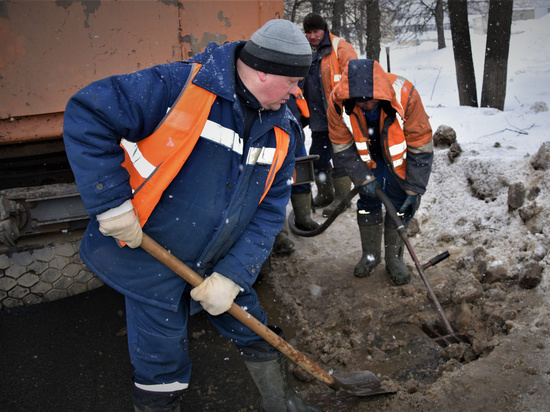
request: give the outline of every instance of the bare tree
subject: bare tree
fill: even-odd
[[[320,0],[309,0],[309,1],[311,5],[311,11],[314,13],[321,15],[323,15],[323,7],[325,3],[324,1]]]
[[[441,15],[436,14],[438,1],[443,5],[443,0],[382,0],[381,7],[388,16],[390,21],[394,26],[395,35],[402,40],[410,40],[415,38],[420,34],[434,28],[434,18],[436,28],[439,23],[441,28],[443,30],[443,7],[441,7]],[[441,35],[444,36],[442,30]]]
[[[445,37],[444,32],[444,0],[436,0],[434,14],[436,25],[438,44],[438,49],[442,49],[446,47]]]
[[[476,84],[470,37],[467,4],[467,0],[452,0],[448,2],[454,56],[460,105],[478,107]]]
[[[347,1],[343,0],[333,2],[333,8],[332,21],[331,32],[338,36],[342,36],[342,30],[343,22],[345,19],[345,5]]]
[[[296,23],[299,18],[297,14],[299,9],[307,0],[285,0],[284,3],[284,14],[286,19]]]
[[[381,35],[380,26],[381,15],[378,0],[365,0],[367,16],[366,33],[366,38],[367,42],[366,47],[366,57],[370,59],[379,60]]]
[[[492,107],[500,110],[504,109],[505,98],[506,94],[507,72],[513,8],[513,2],[510,0],[490,0],[489,7],[487,37],[485,56],[484,71],[481,100],[481,107]]]
[[[361,0],[358,5],[357,9],[359,12],[357,16],[357,20],[355,26],[356,28],[355,33],[358,39],[359,51],[362,52],[365,48],[365,38],[363,34],[366,32],[366,27],[365,23],[366,19],[366,5],[364,4],[364,0]]]

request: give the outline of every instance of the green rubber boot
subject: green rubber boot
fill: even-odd
[[[313,202],[314,206],[320,208],[327,206],[333,201],[334,197],[334,193],[333,180],[330,173],[320,172],[319,175],[315,177],[315,181],[317,188],[317,195],[314,197]]]
[[[132,385],[132,398],[135,412],[180,412],[180,402],[183,391],[169,392],[152,392],[143,390],[138,388],[134,385]]]
[[[276,237],[272,250],[272,253],[278,255],[282,254],[283,255],[291,253],[295,250],[295,246],[291,239],[288,237],[289,231],[288,220],[287,222],[286,218],[282,229]]]
[[[351,181],[348,176],[344,176],[339,178],[333,179],[333,183],[335,196],[333,201],[325,208],[323,210],[323,217],[329,217],[334,211],[345,197],[348,195],[351,190]],[[351,207],[351,202],[346,205],[347,208]]]
[[[279,412],[283,411],[302,412],[313,412],[322,411],[318,407],[300,397],[291,386],[289,382],[286,367],[286,358],[283,356],[274,360],[259,362],[245,362],[246,365],[262,397],[261,404],[261,410],[265,412]]]
[[[389,275],[390,280],[394,285],[399,286],[404,285],[409,283],[411,279],[411,274],[407,267],[403,261],[404,242],[398,232],[395,228],[389,228],[386,226],[384,231],[385,257],[386,271]]]
[[[368,212],[364,210],[357,210],[357,221],[359,228],[363,253],[361,258],[354,269],[354,276],[362,278],[370,276],[375,267],[381,262],[381,253],[382,231],[383,214],[381,209],[373,212]]]
[[[306,400],[301,398],[292,387],[290,381],[287,369],[287,361],[285,356],[271,345],[264,340],[247,347],[239,347],[241,355],[261,395],[261,410],[265,412],[321,412],[320,408]],[[281,329],[277,327],[270,326],[268,327],[284,339],[284,335]]]
[[[363,253],[361,258],[355,267],[354,272],[354,276],[362,278],[367,277],[371,275],[374,269],[381,261],[382,224],[381,223],[370,226],[359,225]]]
[[[293,192],[291,195],[291,201],[294,213],[295,224],[296,228],[306,231],[313,231],[319,227],[319,223],[315,222],[312,218],[312,210],[311,206],[312,202],[311,197],[311,191],[306,192],[297,194]]]
[[[258,279],[259,279],[264,276],[268,275],[272,272],[271,257],[271,253],[264,262],[261,267],[258,275]]]

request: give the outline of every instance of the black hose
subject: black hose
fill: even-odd
[[[387,214],[392,221],[396,229],[401,236],[406,233],[406,229],[403,220],[399,217],[395,208],[388,196],[384,193],[382,189],[378,188],[375,189],[375,193],[386,209]]]
[[[355,187],[342,199],[335,209],[331,214],[319,227],[314,230],[310,231],[302,230],[296,227],[295,222],[293,209],[289,214],[288,221],[291,232],[298,236],[305,237],[313,237],[318,235],[325,231],[333,222],[347,206],[357,194],[359,191],[360,187]]]

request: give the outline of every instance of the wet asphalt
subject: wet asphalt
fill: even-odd
[[[92,291],[57,301],[23,307],[0,309],[0,410],[13,412],[24,411],[58,412],[63,411],[133,411],[130,395],[132,368],[129,359],[125,330],[124,297],[106,285]],[[193,373],[189,388],[184,395],[182,410],[205,411],[256,411],[260,403],[260,396],[236,348],[218,333],[208,320],[206,314],[202,313],[189,318],[189,349],[193,362]]]

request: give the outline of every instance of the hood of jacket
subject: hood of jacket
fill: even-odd
[[[401,104],[398,102],[396,94],[388,75],[376,60],[368,59],[356,59],[348,61],[348,70],[344,73],[340,82],[334,90],[333,97],[336,102],[341,102],[348,99],[363,98],[380,100],[390,102],[392,107],[403,117]]]

